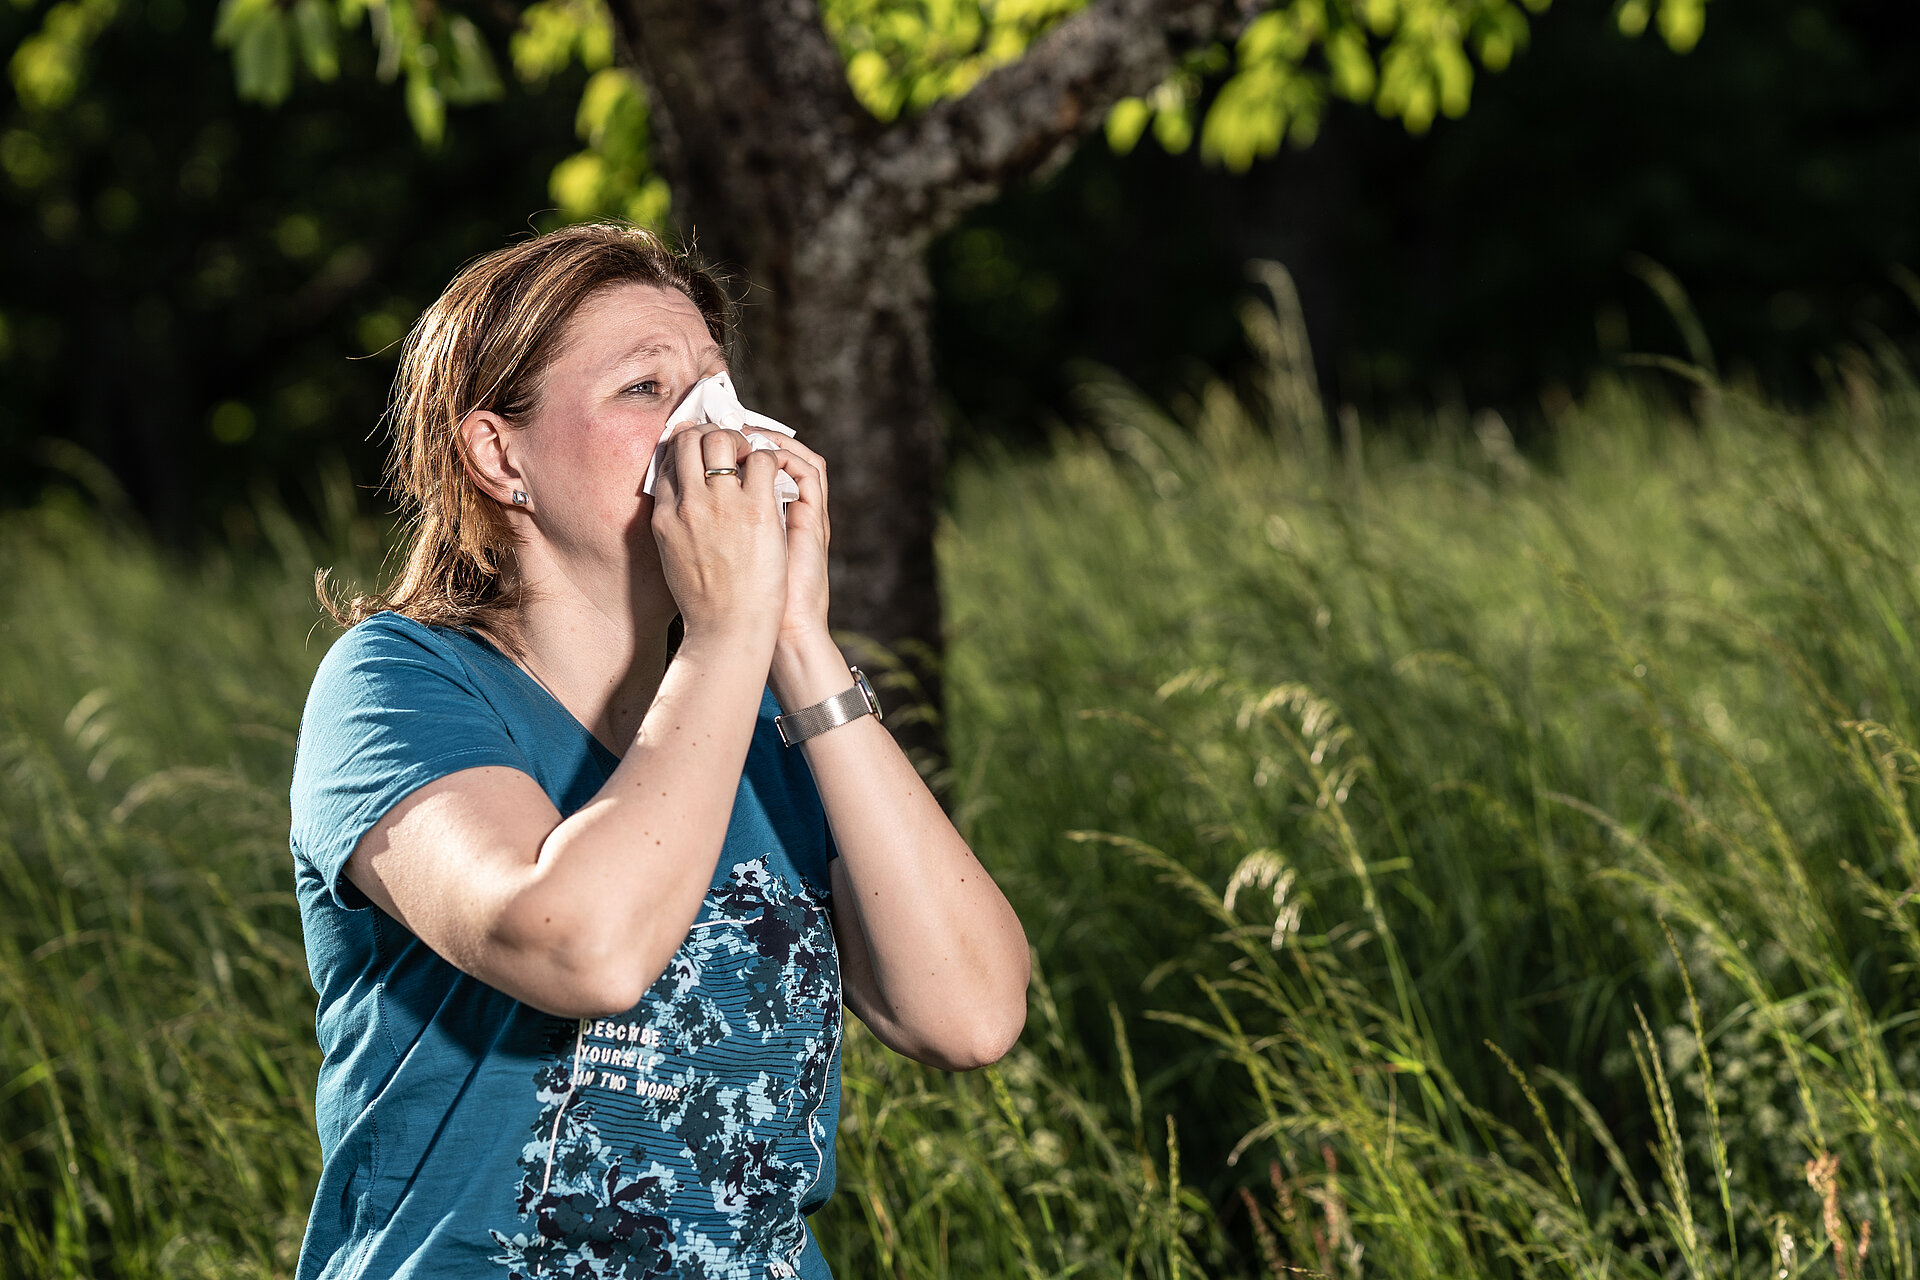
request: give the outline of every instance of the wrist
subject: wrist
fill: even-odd
[[[823,630],[791,636],[782,635],[774,648],[768,680],[784,713],[793,712],[845,691],[855,683],[850,668],[838,647]]]
[[[710,656],[735,661],[750,657],[769,664],[775,647],[776,631],[772,628],[730,619],[701,625],[687,624],[678,651],[679,655],[691,658]]]

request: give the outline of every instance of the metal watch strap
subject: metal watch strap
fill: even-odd
[[[841,693],[797,711],[776,716],[775,723],[784,744],[790,746],[868,714],[881,718],[881,708],[869,682],[858,667],[852,667],[855,685]]]

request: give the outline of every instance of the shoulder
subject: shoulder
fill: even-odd
[[[308,706],[389,694],[415,684],[472,686],[475,678],[471,661],[476,642],[455,631],[428,625],[396,613],[383,612],[354,625],[335,641],[319,665],[308,698]]]
[[[351,627],[333,643],[319,666],[321,671],[358,669],[390,660],[430,660],[453,666],[464,665],[460,649],[474,644],[459,632],[426,624],[395,612],[380,612]]]
[[[492,701],[479,661],[479,643],[456,631],[433,627],[394,613],[381,613],[356,625],[339,638],[321,661],[305,703],[295,763],[295,789],[310,770],[359,763],[372,755],[436,756],[479,740],[491,747],[509,736]]]
[[[528,761],[491,697],[480,665],[478,642],[456,631],[432,627],[394,613],[381,613],[347,630],[323,658],[307,697],[297,741],[291,789],[296,846],[330,844],[314,831],[359,833],[393,801],[425,782],[469,766],[500,765],[527,770]]]

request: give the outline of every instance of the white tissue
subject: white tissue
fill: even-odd
[[[672,414],[658,442],[643,484],[643,492],[653,496],[665,445],[680,426],[710,424],[741,431],[754,451],[776,450],[778,445],[761,432],[774,432],[793,439],[797,433],[785,424],[742,407],[728,373],[724,372],[697,381]],[[775,476],[775,493],[782,506],[799,498],[797,483],[783,471]]]

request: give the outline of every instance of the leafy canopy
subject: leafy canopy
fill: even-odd
[[[1528,42],[1528,16],[1545,10],[1550,0],[1288,0],[1255,18],[1232,46],[1215,46],[1191,57],[1146,97],[1123,99],[1108,114],[1105,134],[1114,150],[1128,152],[1150,128],[1163,149],[1182,153],[1198,139],[1202,156],[1239,172],[1288,143],[1311,144],[1328,104],[1336,98],[1368,105],[1422,134],[1438,115],[1460,116],[1469,106],[1476,66],[1500,72]],[[213,39],[231,53],[239,96],[270,105],[283,101],[301,72],[326,82],[340,74],[339,41],[365,25],[378,51],[377,77],[401,84],[412,127],[428,146],[443,137],[447,106],[493,99],[504,89],[494,54],[471,18],[423,0],[222,0]],[[845,56],[849,86],[860,103],[882,121],[965,93],[991,70],[1018,60],[1038,37],[1084,6],[1087,0],[821,0],[822,20]],[[611,213],[657,225],[668,213],[669,192],[650,164],[646,102],[631,72],[615,64],[611,22],[603,0],[537,0],[522,11],[508,51],[514,75],[536,87],[576,61],[590,73],[575,120],[583,148],[554,167],[549,191],[564,216],[578,218]],[[38,32],[17,47],[9,70],[23,103],[51,109],[73,96],[88,45],[113,19],[121,0],[61,0],[49,8]],[[1690,50],[1703,32],[1706,0],[1620,0],[1614,15],[1621,32],[1637,37],[1652,24],[1675,51]]]

